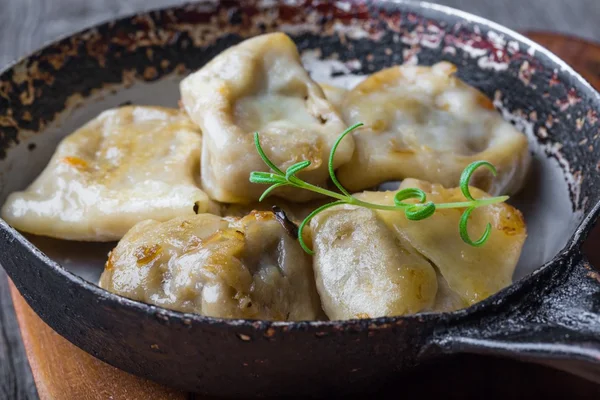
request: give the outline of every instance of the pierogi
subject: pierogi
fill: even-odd
[[[486,298],[511,284],[513,274],[521,253],[527,234],[523,217],[517,209],[505,203],[500,203],[477,208],[470,216],[468,224],[468,232],[471,238],[479,238],[483,233],[488,222],[492,225],[492,231],[487,241],[482,247],[474,247],[464,242],[459,235],[458,226],[464,209],[438,209],[431,217],[418,221],[409,221],[402,211],[376,211],[380,218],[393,230],[421,254],[436,266],[452,291],[459,295],[465,305],[471,305]],[[445,188],[441,185],[413,179],[405,179],[398,190],[409,188],[419,188],[427,194],[427,201],[432,201],[437,204],[465,201],[460,188]],[[363,192],[356,195],[359,200],[385,205],[393,205],[393,199],[396,192]],[[477,199],[490,197],[488,194],[471,186],[471,194]]]
[[[125,106],[104,111],[61,141],[45,169],[26,190],[10,194],[0,212],[9,224],[25,233],[75,241],[120,242],[109,254],[98,285],[122,297],[177,311],[221,318],[288,321],[367,318],[454,311],[474,304],[509,286],[528,233],[521,213],[504,202],[476,208],[466,225],[470,237],[479,239],[489,221],[493,230],[484,246],[471,246],[461,239],[460,220],[465,209],[437,208],[434,214],[420,221],[409,221],[401,208],[386,211],[369,208],[374,204],[393,207],[395,191],[373,191],[402,181],[398,190],[419,188],[436,204],[466,201],[458,183],[464,168],[475,161],[485,160],[497,167],[496,177],[483,167],[471,176],[471,193],[477,198],[515,194],[525,185],[531,161],[527,137],[506,121],[483,93],[456,77],[456,66],[444,61],[431,66],[402,65],[384,69],[367,77],[351,89],[313,81],[304,67],[294,41],[285,33],[267,33],[242,41],[219,54],[180,82],[180,109],[149,106]],[[296,177],[312,186],[290,178],[259,203],[266,185],[249,182],[251,171],[270,171],[255,145],[255,132],[266,155],[281,172],[298,162],[311,161]],[[332,166],[346,191],[328,174],[330,151],[342,132],[355,123],[365,124],[339,142]],[[303,231],[303,240],[314,249],[314,257],[306,253],[298,241],[298,225],[316,209],[320,209]],[[364,203],[343,204],[350,194]],[[334,207],[319,208],[335,199],[340,200]],[[316,79],[331,71],[314,71]]]
[[[317,215],[311,222],[315,277],[323,308],[328,317],[333,320],[401,315],[415,313],[431,308],[434,304],[437,291],[437,279],[435,271],[431,264],[422,256],[400,235],[385,224],[375,211],[355,206],[339,205],[328,209]]]
[[[438,312],[450,312],[468,307],[470,304],[466,301],[456,292],[450,288],[446,280],[436,267],[437,281],[437,286],[438,288],[434,304],[431,309],[425,311]]]
[[[441,62],[430,67],[420,66],[397,66],[380,71],[370,76],[349,92],[342,106],[344,120],[349,124],[361,122],[366,126],[353,132],[356,148],[351,161],[341,166],[337,177],[348,190],[357,191],[372,188],[383,182],[413,178],[436,182],[448,187],[457,186],[464,167],[474,161],[485,160],[495,165],[499,173],[495,178],[488,171],[480,170],[472,178],[473,185],[493,195],[507,194],[511,195],[519,191],[525,180],[531,159],[526,136],[501,117],[487,97],[455,76],[456,67],[448,62]]]
[[[136,225],[119,243],[111,253],[100,281],[100,287],[128,298],[183,312],[196,313],[212,317],[275,320],[312,320],[321,316],[322,312],[314,280],[310,257],[302,250],[297,241],[275,217],[272,212],[254,212],[242,218],[223,218],[208,214],[180,217],[166,222],[146,221]]]
[[[282,170],[300,161],[309,160],[312,165],[298,173],[298,177],[317,185],[325,185],[328,179],[327,165],[330,149],[337,138],[346,127],[337,111],[326,98],[321,88],[309,76],[302,65],[298,51],[293,41],[284,33],[270,33],[249,39],[224,51],[198,71],[185,78],[180,85],[183,106],[192,119],[201,127],[203,134],[201,173],[203,187],[214,200],[229,203],[246,203],[257,200],[265,189],[264,185],[259,185],[248,182],[251,171],[269,171],[267,167],[258,154],[253,139],[254,132],[259,132],[261,144],[267,156]],[[319,196],[312,192],[287,187],[276,189],[273,194],[297,202],[307,201]],[[336,168],[349,161],[354,150],[354,144],[351,137],[338,147],[335,163]]]
[[[469,306],[486,298],[509,285],[526,237],[526,229],[521,214],[511,206],[503,203],[490,205],[474,210],[469,221],[468,230],[471,236],[481,235],[489,221],[492,226],[491,236],[483,247],[474,247],[463,242],[457,229],[463,209],[439,209],[431,217],[418,221],[409,221],[401,210],[393,211],[372,210],[348,205],[334,206],[318,214],[311,222],[315,275],[324,310],[331,319],[403,315],[424,311],[451,311]],[[407,178],[398,189],[419,188],[426,192],[428,201],[439,203],[465,201],[459,188],[447,189],[440,185]],[[355,195],[359,200],[382,205],[393,205],[394,191],[380,192],[363,192]],[[485,192],[471,187],[471,193],[477,198],[489,197]]]
[[[330,202],[330,199],[317,199],[306,202],[298,203],[275,197],[267,198],[260,202],[252,202],[247,204],[225,203],[220,203],[220,214],[225,217],[242,217],[253,211],[272,211],[275,207],[281,209],[289,220],[298,225],[313,211],[319,207]]]
[[[326,98],[338,112],[338,113],[342,114],[343,106],[342,106],[346,96],[349,92],[347,89],[329,84],[320,82],[319,85],[323,91]]]
[[[177,110],[159,107],[127,106],[105,111],[73,133],[62,140],[45,169],[25,191],[11,194],[2,208],[2,217],[15,228],[29,233],[61,239],[84,241],[111,241],[120,239],[134,224],[147,219],[165,221],[180,215],[193,215],[194,211],[219,213],[218,208],[200,187],[198,181],[201,141],[201,131],[185,114]]]

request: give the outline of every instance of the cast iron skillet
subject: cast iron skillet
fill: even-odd
[[[79,347],[105,361],[126,371],[186,390],[224,396],[335,394],[358,393],[395,378],[402,371],[456,352],[490,353],[536,361],[562,368],[600,382],[600,274],[583,258],[580,247],[600,213],[599,95],[579,76],[548,51],[503,27],[462,12],[434,5],[386,1],[371,3],[340,1],[334,3],[303,1],[279,3],[271,1],[199,3],[125,18],[67,37],[12,65],[0,75],[0,202],[9,192],[26,187],[45,165],[60,138],[107,108],[126,102],[177,106],[177,81],[234,43],[262,32],[284,30],[297,42],[309,70],[317,78],[345,80],[403,62],[428,65],[443,59],[457,63],[460,77],[484,91],[504,115],[528,134],[535,160],[527,189],[514,200],[527,219],[529,235],[513,285],[473,307],[452,313],[344,321],[290,323],[216,319],[170,311],[112,295],[72,272],[96,282],[100,270],[80,269],[93,246],[75,245],[83,252],[61,254],[64,243],[23,236],[0,220],[1,263],[27,301],[46,323]],[[102,260],[110,246],[99,246]]]

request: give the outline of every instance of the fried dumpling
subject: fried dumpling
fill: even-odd
[[[488,171],[480,170],[473,176],[472,184],[493,195],[516,193],[524,183],[530,162],[527,137],[500,116],[487,96],[455,77],[456,67],[448,62],[441,62],[431,67],[419,66],[396,66],[373,74],[350,91],[343,104],[344,121],[350,125],[360,121],[366,126],[354,132],[356,148],[351,161],[341,166],[337,177],[348,190],[355,191],[372,188],[381,183],[409,178],[421,179],[451,187],[458,185],[461,173],[466,166],[474,161],[485,160],[495,165],[499,174],[494,178]]]
[[[322,311],[316,290],[310,257],[302,250],[295,237],[269,212],[254,212],[242,218],[222,218],[214,215],[204,214],[176,218],[167,222],[147,221],[139,223],[127,233],[110,255],[100,281],[100,286],[112,292],[128,298],[183,312],[196,313],[212,317],[275,320],[312,320],[320,317]]]
[[[333,106],[339,113],[341,113],[344,100],[349,91],[344,88],[324,83],[319,83],[319,85],[323,91],[326,98]]]
[[[298,173],[298,177],[317,185],[324,185],[328,179],[327,161],[331,147],[339,135],[346,127],[337,111],[326,98],[322,90],[309,76],[302,66],[298,51],[292,40],[284,33],[271,33],[249,39],[224,51],[198,71],[185,78],[181,84],[182,103],[189,116],[203,129],[203,142],[201,171],[202,185],[212,199],[228,203],[247,203],[258,199],[267,187],[249,182],[249,176],[252,171],[267,171],[268,169],[258,154],[253,141],[253,132],[259,132],[262,147],[269,158],[282,170],[300,161],[309,160],[312,165]],[[311,192],[286,187],[275,190],[274,194],[296,202],[306,201],[319,196]],[[335,163],[336,168],[350,160],[354,147],[354,141],[350,138],[338,147]]]
[[[389,228],[375,212],[369,209],[345,205],[330,208],[318,214],[311,222],[315,277],[323,308],[328,317],[333,320],[401,315],[416,313],[430,308],[434,305],[437,289],[437,280],[435,271],[431,264],[415,250],[401,235]]]
[[[468,225],[469,235],[473,238],[479,238],[484,231],[488,221],[492,226],[491,236],[483,246],[477,247],[466,244],[459,235],[459,221],[464,209],[438,209],[431,217],[418,221],[408,221],[403,212],[391,211],[376,211],[382,220],[400,236],[436,266],[452,291],[459,295],[466,305],[471,305],[486,298],[511,284],[513,274],[521,253],[526,237],[526,227],[521,213],[513,207],[504,203],[477,208],[471,215]],[[413,179],[405,179],[400,186],[400,190],[407,188],[420,188],[427,194],[427,201],[442,203],[465,201],[460,188],[445,188],[441,185]],[[355,195],[361,200],[377,204],[392,205],[395,192],[365,192]],[[471,193],[476,199],[491,197],[486,193],[472,186]],[[451,303],[456,303],[455,299],[451,299]]]
[[[120,239],[136,223],[150,218],[162,221],[181,215],[193,215],[195,204],[198,212],[218,212],[218,208],[198,185],[197,178],[200,160],[201,136],[199,129],[185,114],[177,110],[159,107],[128,106],[105,111],[61,141],[44,172],[24,191],[11,194],[2,209],[2,217],[16,229],[43,236],[80,241],[111,241]]]
[[[220,212],[223,217],[242,217],[254,210],[261,211],[272,211],[275,207],[281,210],[289,220],[298,225],[312,212],[319,207],[331,202],[330,198],[312,200],[307,202],[297,203],[287,200],[275,197],[271,197],[259,202],[253,202],[246,204],[236,204],[220,203]]]
[[[437,280],[437,286],[438,288],[434,304],[431,309],[426,311],[439,312],[450,312],[465,308],[469,306],[469,303],[464,300],[459,294],[450,288],[447,281],[436,268]]]

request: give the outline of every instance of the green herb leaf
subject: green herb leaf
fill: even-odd
[[[279,187],[284,186],[285,186],[285,183],[277,183],[266,189],[260,197],[259,200],[259,202],[261,202],[274,190]]]
[[[473,201],[475,200],[471,194],[469,188],[469,183],[472,176],[476,170],[480,167],[485,167],[492,172],[495,177],[497,174],[496,168],[490,163],[486,161],[477,161],[468,165],[463,171],[461,175],[459,186],[464,196],[469,200]]]
[[[298,232],[298,236],[299,242],[304,251],[311,255],[314,255],[314,252],[308,247],[304,241],[303,236],[303,231],[306,224],[315,216],[319,213],[331,207],[346,203],[343,201],[337,201],[330,203],[326,204],[318,208],[309,214],[302,222],[299,227]]]
[[[311,163],[310,161],[306,160],[307,161],[302,161],[295,164],[289,167],[286,171],[285,177],[287,181],[288,180],[301,170],[307,168]]]
[[[266,184],[285,183],[285,179],[278,175],[272,173],[259,171],[253,171],[250,175],[250,182],[255,183],[262,184]]]
[[[475,207],[471,207],[466,209],[462,215],[459,224],[459,230],[460,236],[464,242],[470,245],[475,247],[479,247],[483,245],[488,239],[491,233],[492,225],[488,223],[484,232],[482,236],[476,241],[472,241],[469,236],[467,227],[469,218]]]
[[[363,123],[356,123],[350,127],[345,130],[338,138],[331,149],[329,158],[328,163],[328,168],[330,177],[332,181],[335,185],[343,194],[347,196],[351,196],[349,192],[344,188],[338,180],[335,174],[334,167],[334,156],[340,143],[344,138],[347,135],[356,129],[364,125]]]
[[[341,184],[336,177],[334,169],[334,156],[339,145],[346,135],[364,124],[358,123],[348,128],[338,137],[331,150],[328,165],[329,174],[332,181],[342,194],[334,192],[301,180],[295,174],[311,165],[309,160],[299,162],[289,167],[285,174],[265,154],[260,144],[258,131],[254,135],[254,140],[257,151],[264,162],[274,172],[255,171],[250,174],[250,181],[254,183],[271,185],[261,196],[259,201],[261,201],[278,187],[287,186],[307,190],[336,199],[337,201],[321,206],[309,214],[302,222],[299,228],[298,238],[301,246],[308,254],[314,254],[304,241],[302,234],[305,225],[316,215],[326,209],[336,205],[345,204],[364,207],[376,210],[395,211],[404,211],[406,218],[412,221],[419,221],[430,217],[439,209],[465,209],[459,223],[459,234],[464,242],[475,247],[482,246],[488,239],[491,233],[491,224],[487,224],[485,232],[478,240],[472,241],[468,234],[467,226],[469,218],[474,209],[506,201],[509,196],[500,196],[481,199],[474,199],[469,190],[469,182],[476,169],[484,166],[496,176],[496,169],[492,164],[486,161],[476,161],[467,166],[461,176],[459,186],[467,201],[450,203],[441,203],[427,202],[426,192],[418,188],[407,188],[397,192],[394,197],[394,205],[383,205],[365,202],[351,195]],[[404,203],[409,199],[417,199],[419,203]]]
[[[417,205],[412,205],[405,209],[405,214],[408,219],[414,221],[425,219],[433,215],[436,211],[436,207],[433,202],[429,202],[423,205],[419,204]]]
[[[404,200],[410,199],[414,198],[419,200],[419,203],[426,203],[426,193],[422,190],[418,188],[406,188],[396,193],[394,197],[394,203],[399,207],[410,207],[414,204],[407,203],[403,203]]]
[[[268,166],[276,173],[280,175],[284,175],[282,171],[276,166],[272,162],[266,155],[260,144],[259,137],[259,133],[255,131],[254,136],[254,142],[258,152],[260,156],[267,166]]]

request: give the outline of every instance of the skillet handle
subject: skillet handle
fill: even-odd
[[[575,247],[531,277],[515,284],[507,289],[501,299],[485,307],[474,307],[474,311],[450,316],[444,327],[434,335],[434,343],[447,353],[471,353],[504,356],[547,365],[569,372],[600,384],[600,271],[594,268],[582,253],[580,248]]]

